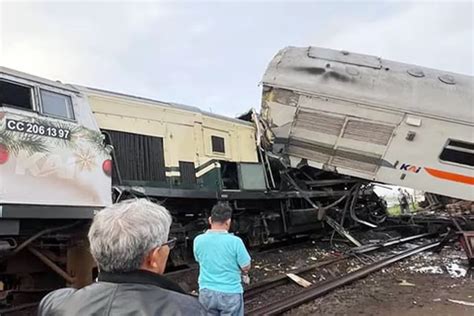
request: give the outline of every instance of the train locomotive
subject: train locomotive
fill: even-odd
[[[374,57],[317,48],[290,48],[277,53],[264,75],[261,114],[252,110],[234,119],[203,111],[199,108],[49,80],[5,68],[0,69],[0,278],[5,295],[0,304],[8,306],[21,303],[25,296],[43,295],[46,291],[63,284],[80,287],[92,282],[96,267],[87,250],[86,232],[91,219],[101,208],[124,199],[145,197],[167,206],[173,217],[171,234],[178,238],[178,248],[171,253],[170,263],[177,266],[191,262],[190,250],[194,236],[206,229],[210,208],[218,201],[227,201],[234,208],[233,229],[250,246],[257,246],[306,235],[335,231],[359,247],[362,243],[344,227],[376,227],[386,219],[386,203],[373,192],[373,182],[407,186],[473,201],[472,88],[472,77],[453,74],[439,74],[432,70],[382,60]],[[451,100],[460,112],[448,117],[441,105]],[[406,99],[393,96],[403,92]],[[428,92],[438,96],[428,98]]]

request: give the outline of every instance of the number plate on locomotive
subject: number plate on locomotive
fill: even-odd
[[[63,139],[69,139],[70,134],[70,130],[64,128],[60,128],[31,122],[27,122],[10,119],[6,119],[6,129],[11,131],[22,132],[24,133],[51,137]]]

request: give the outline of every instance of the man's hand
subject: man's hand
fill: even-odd
[[[240,270],[241,270],[243,274],[248,274],[249,270],[250,270],[251,266],[249,263],[248,265],[240,268]]]
[[[242,274],[242,282],[247,285],[251,284],[250,283],[250,278],[248,274]]]

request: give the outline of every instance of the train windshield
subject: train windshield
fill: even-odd
[[[16,84],[8,81],[0,80],[0,106],[12,107],[30,110],[33,110],[31,88],[27,86]]]
[[[6,80],[0,80],[0,106],[5,107],[10,107],[23,110],[38,111],[42,114],[62,119],[73,120],[75,119],[73,108],[73,104],[71,96],[43,89],[35,89],[31,86],[26,85]],[[40,103],[35,106],[33,100],[38,100]],[[35,99],[35,93],[39,91],[39,97]]]
[[[66,95],[44,90],[40,90],[41,97],[41,101],[43,112],[44,114],[67,119],[73,120],[74,116],[72,104],[71,97]]]

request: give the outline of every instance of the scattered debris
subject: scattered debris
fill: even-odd
[[[415,284],[408,282],[405,280],[401,280],[399,284],[397,285],[404,286],[414,286],[412,287],[416,286]]]
[[[467,306],[471,306],[474,307],[474,302],[469,302],[460,300],[448,299],[446,299],[450,302],[463,305]]]
[[[455,278],[459,277],[463,277],[467,275],[467,270],[456,263],[452,263],[445,266],[447,270],[451,277],[455,277]]]
[[[312,285],[312,283],[304,279],[303,278],[291,273],[287,273],[289,274],[286,274],[290,279],[299,285],[305,288],[306,288]]]
[[[435,274],[443,274],[443,270],[438,266],[424,266],[422,267],[409,267],[410,270],[414,272],[422,273]]]

